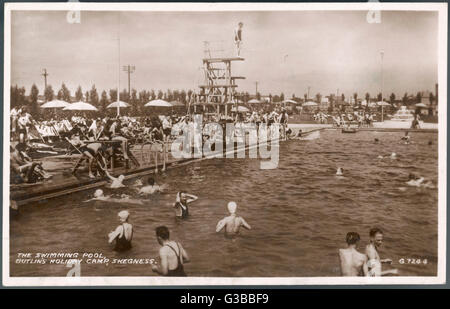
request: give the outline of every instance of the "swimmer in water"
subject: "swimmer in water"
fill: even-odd
[[[428,145],[433,145],[433,142],[430,140],[428,143]]]
[[[170,234],[169,229],[165,226],[160,226],[156,228],[156,234],[157,240],[161,247],[159,250],[160,264],[153,263],[151,266],[152,271],[164,276],[184,277],[186,274],[184,270],[184,264],[190,262],[189,256],[181,244],[170,239]]]
[[[414,174],[415,173],[410,173],[409,175],[409,179],[406,183],[411,186],[417,186],[417,187],[421,186],[425,179],[423,178],[425,177],[420,177]]]
[[[109,196],[105,196],[103,190],[99,189],[97,189],[94,193],[94,197],[84,202],[87,202],[95,200],[105,201],[109,199]]]
[[[163,190],[163,188],[156,184],[154,179],[153,177],[149,177],[147,181],[148,185],[143,187],[139,190],[138,194],[152,194],[158,192],[162,192]]]
[[[116,229],[108,234],[110,245],[114,240],[116,241],[114,249],[116,251],[125,251],[131,249],[132,246],[131,243],[133,235],[133,229],[132,225],[128,221],[129,217],[129,213],[126,209],[118,213],[120,224]]]
[[[344,169],[340,167],[338,167],[336,174],[336,176],[343,176],[344,174]]]
[[[228,235],[234,235],[238,234],[241,226],[249,230],[251,229],[251,226],[241,217],[236,214],[237,205],[236,203],[232,201],[228,203],[227,208],[230,215],[226,217],[219,221],[216,227],[216,232],[220,232],[225,226],[225,233]]]
[[[109,196],[105,196],[103,190],[99,189],[97,189],[94,194],[94,197],[88,200],[87,200],[83,202],[98,201],[105,201],[109,202],[120,203],[137,204],[141,205],[144,203],[140,200],[134,199],[131,199],[128,195],[124,194],[122,194],[120,199]]]
[[[377,138],[375,138],[374,141],[375,144],[378,144],[379,143],[379,139]]]
[[[174,203],[175,213],[176,217],[183,219],[187,218],[189,215],[188,204],[193,202],[197,200],[198,198],[197,196],[190,194],[185,193],[181,191],[177,193],[176,202]]]
[[[357,247],[360,240],[359,234],[355,232],[348,232],[346,238],[347,248],[343,249],[339,249],[339,254],[341,270],[342,276],[367,276],[368,270],[367,263],[367,256],[357,251]]]
[[[105,168],[105,172],[108,177],[112,182],[110,186],[111,189],[121,188],[126,186],[123,184],[123,181],[125,177],[124,175],[120,175],[119,177],[113,177]]]
[[[370,243],[366,246],[366,250],[365,252],[367,256],[368,261],[367,262],[368,271],[367,276],[373,277],[377,276],[381,276],[389,274],[398,274],[398,269],[393,269],[382,271],[382,263],[391,264],[393,260],[389,259],[380,259],[379,255],[378,250],[381,246],[383,241],[383,232],[378,228],[372,228],[369,233],[370,239]]]
[[[143,183],[141,179],[137,179],[134,183],[133,185],[134,187],[138,187],[143,186]]]
[[[406,130],[405,135],[400,139],[406,143],[404,144],[409,144],[410,142],[410,138],[408,130],[407,132]]]
[[[390,157],[392,159],[396,159],[397,156],[395,152],[393,152]]]

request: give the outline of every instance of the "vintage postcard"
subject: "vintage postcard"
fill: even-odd
[[[447,14],[447,4],[389,3],[372,2],[355,4],[207,3],[93,4],[70,2],[66,3],[5,3],[4,18],[3,236],[3,285],[8,286],[146,286],[241,285],[442,284],[446,282]]]

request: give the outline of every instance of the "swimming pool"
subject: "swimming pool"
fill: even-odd
[[[379,227],[385,232],[385,243],[380,254],[382,258],[390,257],[403,276],[435,276],[437,271],[438,155],[437,133],[410,133],[413,143],[409,145],[398,143],[403,133],[367,132],[344,134],[334,130],[321,131],[319,138],[305,141],[290,141],[280,144],[280,159],[278,169],[261,170],[258,159],[211,159],[176,168],[156,177],[157,183],[169,186],[167,193],[154,196],[140,205],[99,202],[83,202],[92,196],[93,190],[22,207],[18,217],[10,221],[10,238],[11,276],[65,276],[68,270],[65,265],[16,264],[17,252],[100,252],[108,258],[155,258],[158,254],[159,247],[153,230],[160,225],[168,226],[174,239],[181,242],[189,253],[192,261],[184,267],[189,276],[263,277],[272,276],[286,277],[339,276],[338,249],[345,247],[345,234],[351,230],[361,234],[360,251],[364,251],[370,227]],[[131,252],[115,253],[107,242],[107,234],[117,226],[117,212],[127,208],[131,214],[130,220],[135,230]],[[149,265],[81,264],[81,276],[155,276]],[[214,232],[216,224],[226,213],[226,203],[232,200],[238,203],[238,212],[253,228],[232,240]],[[181,190],[200,196],[190,207],[190,218],[185,221],[175,220],[172,206],[176,193]],[[432,181],[434,188],[411,187],[406,184],[410,172]],[[398,264],[401,258],[427,258],[427,265]],[[338,166],[345,169],[345,177],[334,176]],[[133,190],[126,189],[120,192],[133,195]],[[394,151],[397,155],[394,160],[389,157]],[[110,189],[104,188],[105,194],[113,193]],[[374,144],[374,138],[379,138],[380,144]]]

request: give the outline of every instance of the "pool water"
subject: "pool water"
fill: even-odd
[[[411,133],[412,145],[398,143],[403,133],[359,132],[355,134],[344,134],[334,130],[325,130],[317,139],[284,141],[280,146],[280,161],[277,169],[261,170],[258,159],[210,159],[178,167],[156,177],[157,183],[167,185],[167,193],[154,195],[141,205],[95,201],[83,202],[93,196],[93,190],[23,207],[10,224],[10,272],[12,276],[65,276],[68,270],[64,265],[15,264],[18,252],[85,252],[100,253],[109,258],[156,258],[159,249],[154,230],[158,225],[166,225],[171,230],[171,238],[181,242],[191,257],[191,263],[184,265],[188,276],[268,277],[340,276],[338,250],[345,247],[346,232],[355,231],[361,235],[359,250],[363,251],[369,240],[369,229],[379,227],[384,231],[385,241],[380,252],[381,258],[391,258],[402,276],[435,276],[437,272],[438,194],[438,152],[437,133]],[[131,212],[130,221],[134,227],[133,249],[124,253],[115,253],[107,241],[107,234],[118,225],[117,212],[126,208]],[[149,265],[81,264],[81,276],[155,276]],[[243,230],[240,236],[230,240],[214,230],[217,222],[226,215],[226,203],[234,200],[238,205],[238,212],[251,226],[252,230]],[[197,195],[199,200],[190,205],[190,218],[184,221],[175,220],[172,204],[175,200],[176,192],[181,190]],[[409,173],[415,173],[433,182],[431,187],[413,187],[406,184]],[[401,258],[418,258],[427,260],[427,265],[399,264]],[[122,189],[118,194],[124,193],[139,198],[133,189]],[[337,167],[344,167],[344,177],[335,176]],[[104,188],[105,194],[113,194],[112,189]],[[397,155],[394,160],[389,157],[394,151]],[[378,145],[373,142],[376,137],[381,141]]]

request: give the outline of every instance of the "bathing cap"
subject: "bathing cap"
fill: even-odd
[[[227,206],[228,210],[231,214],[234,214],[236,212],[237,204],[235,202],[231,201],[232,202],[229,202]]]
[[[122,219],[126,220],[129,216],[129,212],[126,210],[122,210],[124,211],[120,211],[118,214],[118,216]]]
[[[97,198],[103,196],[103,191],[101,189],[97,189],[94,194],[94,197]]]

